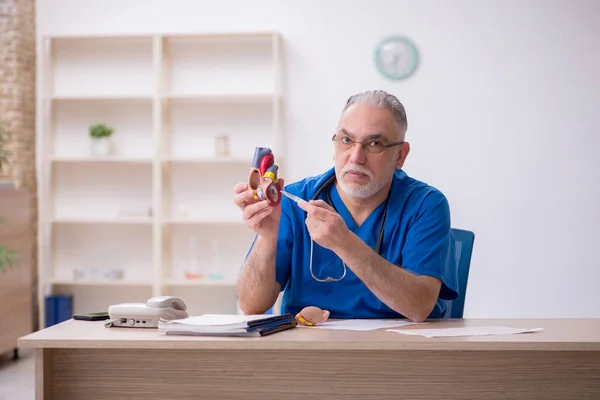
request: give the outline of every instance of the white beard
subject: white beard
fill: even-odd
[[[340,172],[336,171],[336,178],[341,189],[350,196],[361,199],[365,199],[374,195],[385,187],[391,180],[393,176],[394,170],[386,177],[379,182],[376,181],[372,172],[363,166],[353,164],[345,166]],[[364,185],[360,185],[344,182],[344,174],[349,171],[354,171],[365,174],[369,178],[369,182]]]

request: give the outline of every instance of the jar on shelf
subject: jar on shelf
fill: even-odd
[[[211,243],[212,245],[212,255],[213,257],[211,271],[209,277],[210,280],[214,280],[219,281],[224,279],[224,276],[221,270],[219,242],[213,239]]]
[[[217,135],[215,139],[215,146],[216,154],[217,156],[222,157],[229,156],[229,137],[226,135]]]

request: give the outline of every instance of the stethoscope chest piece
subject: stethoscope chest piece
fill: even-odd
[[[343,274],[338,278],[328,277],[324,279],[320,279],[315,276],[313,272],[313,244],[314,242],[311,237],[309,268],[311,276],[315,281],[322,283],[338,282],[345,278],[347,271],[347,266],[342,260],[343,268]],[[389,199],[391,192],[391,186],[386,199],[382,218],[379,229],[376,247],[375,251],[380,254],[384,234],[385,222],[386,222]],[[335,174],[327,180],[316,192],[312,199],[313,200],[317,200],[319,196],[322,192],[325,192],[326,198],[326,202],[337,211],[336,207],[333,203],[328,189],[331,187],[336,178]]]

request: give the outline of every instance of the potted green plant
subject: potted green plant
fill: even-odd
[[[4,272],[6,268],[6,267],[11,266],[13,265],[13,261],[14,253],[13,251],[9,249],[4,247],[0,247],[0,272]]]
[[[109,127],[105,124],[96,124],[90,126],[89,131],[91,139],[91,151],[92,155],[97,156],[107,156],[112,154],[113,147],[112,140],[112,136],[114,132],[114,128]]]
[[[14,261],[16,255],[14,251],[3,246],[0,246],[0,272],[4,272],[5,271],[7,267],[12,266],[14,265]]]

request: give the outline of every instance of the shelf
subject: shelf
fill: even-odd
[[[173,295],[183,297],[191,313],[236,313],[236,277],[256,234],[244,222],[240,211],[233,203],[233,187],[239,182],[247,182],[256,146],[270,147],[275,155],[275,162],[281,166],[284,151],[280,118],[283,102],[279,34],[266,32],[233,33],[60,36],[43,37],[37,52],[40,70],[36,96],[40,117],[36,128],[38,145],[39,229],[39,322],[44,326],[46,294],[74,295],[74,312],[101,311],[118,302],[144,302],[152,296]],[[99,152],[89,133],[90,125],[105,124],[115,130],[111,138],[113,152]],[[205,280],[185,280],[186,273],[194,259]],[[208,280],[210,273],[217,271],[223,275],[223,280]],[[191,252],[196,243],[195,257]]]
[[[190,40],[196,43],[200,43],[204,42],[213,44],[218,43],[233,43],[237,44],[252,43],[260,43],[267,44],[272,42],[274,38],[278,38],[279,33],[275,31],[253,31],[241,32],[211,32],[199,34],[191,33],[177,33],[167,34],[162,37],[168,40]]]
[[[276,92],[275,80],[273,78],[275,74],[273,36],[250,37],[237,36],[226,37],[166,37],[165,42],[166,53],[169,60],[169,69],[166,81],[166,85],[169,95],[178,96],[195,95],[201,93],[224,95],[238,94],[272,93]]]
[[[216,217],[210,218],[203,218],[187,219],[183,218],[177,219],[171,219],[163,221],[163,224],[168,225],[187,225],[191,226],[198,225],[213,225],[218,224],[235,226],[238,225],[244,225],[243,221],[240,214],[237,218],[233,217],[223,218]]]
[[[142,217],[138,218],[130,217],[123,217],[121,218],[62,218],[54,219],[50,220],[51,223],[56,224],[89,225],[97,224],[112,225],[148,225],[152,224],[152,219]]]
[[[108,271],[121,270],[123,281],[145,282],[152,274],[153,268],[152,257],[153,239],[151,226],[133,225],[116,226],[101,224],[58,224],[53,226],[54,235],[53,252],[53,276],[56,281],[75,281],[76,270],[85,275],[90,273],[103,274]],[[104,275],[102,281],[108,280]]]
[[[99,99],[92,101],[85,100],[70,102],[60,102],[55,104],[53,108],[54,127],[53,132],[53,148],[52,157],[69,159],[67,158],[83,159],[88,157],[92,158],[92,146],[93,140],[89,134],[89,126],[95,124],[105,124],[114,129],[111,139],[113,150],[111,157],[117,157],[123,159],[152,159],[154,154],[153,129],[153,103],[148,101],[141,101],[119,102]]]
[[[153,63],[153,46],[152,37],[126,38],[73,38],[56,39],[52,43],[53,68],[51,78],[51,97],[70,99],[77,98],[107,96],[146,97],[151,98],[154,90]]]
[[[233,203],[233,188],[237,183],[248,179],[249,164],[220,164],[218,168],[196,164],[177,163],[172,165],[169,172],[165,177],[165,191],[168,195],[167,204],[171,205],[165,211],[164,218],[168,220],[172,219],[179,220],[186,219],[204,221],[239,221],[241,217],[240,210]],[[198,176],[205,177],[199,181]]]
[[[236,165],[242,165],[249,170],[252,162],[253,154],[249,157],[214,156],[200,157],[168,157],[162,160],[163,163],[178,164],[188,164],[195,165],[202,164],[209,165],[213,164]],[[281,164],[285,158],[280,155],[276,155],[276,163]]]
[[[56,96],[49,96],[45,98],[48,101],[57,102],[78,102],[82,101],[95,103],[100,102],[122,103],[133,102],[151,102],[154,97],[147,95],[115,94],[107,93],[105,94],[100,94],[96,95],[92,94],[86,95],[87,94]]]
[[[58,279],[51,279],[50,283],[54,285],[83,286],[151,286],[153,282],[149,281],[140,281],[118,280],[80,280]]]
[[[192,102],[179,102],[172,105],[169,121],[170,128],[169,143],[170,152],[169,157],[176,158],[214,158],[217,154],[217,136],[227,136],[229,155],[235,158],[245,158],[251,162],[256,146],[275,148],[277,142],[275,137],[272,133],[274,129],[273,122],[273,109],[270,103],[256,103],[200,104]]]
[[[49,159],[55,163],[108,163],[131,164],[148,164],[153,162],[153,160],[149,158],[121,157],[116,157],[104,156],[100,157],[88,156],[83,156],[79,157],[73,156],[54,156]]]
[[[227,280],[211,280],[207,279],[197,280],[187,280],[189,281],[181,280],[179,281],[166,279],[164,283],[165,286],[207,286],[211,287],[213,286],[226,287],[230,287],[234,288],[237,286],[235,281]]]
[[[188,94],[167,96],[163,99],[173,102],[181,102],[211,104],[228,104],[232,103],[245,104],[259,103],[260,104],[271,104],[279,99],[272,93],[260,93],[254,94],[250,93],[244,94],[237,94],[233,93],[231,94]]]
[[[197,164],[244,164],[248,169],[251,164],[252,160],[252,156],[248,157],[244,157],[214,156],[209,156],[205,157],[170,157],[163,160],[163,162],[172,163]]]
[[[148,209],[152,207],[152,164],[133,164],[123,168],[113,164],[103,164],[99,167],[92,163],[83,163],[74,168],[65,162],[54,165],[54,208],[52,214],[53,219],[84,220],[115,220],[125,216],[123,212],[129,213],[131,210]]]
[[[165,243],[168,257],[165,261],[165,273],[168,278],[168,282],[190,282],[185,278],[185,274],[194,262],[197,267],[196,271],[207,278],[213,273],[223,274],[223,282],[235,282],[240,268],[256,234],[244,224],[234,225],[228,225],[220,223],[213,223],[200,226],[188,225],[173,225]],[[195,283],[203,281],[191,281]]]
[[[208,206],[204,204],[200,204],[200,208],[195,207],[191,207],[183,209],[174,210],[175,217],[163,221],[164,224],[173,226],[178,225],[187,225],[191,226],[198,225],[211,225],[222,224],[228,226],[246,225],[243,223],[241,211],[230,200],[231,205],[225,204],[226,205]]]

